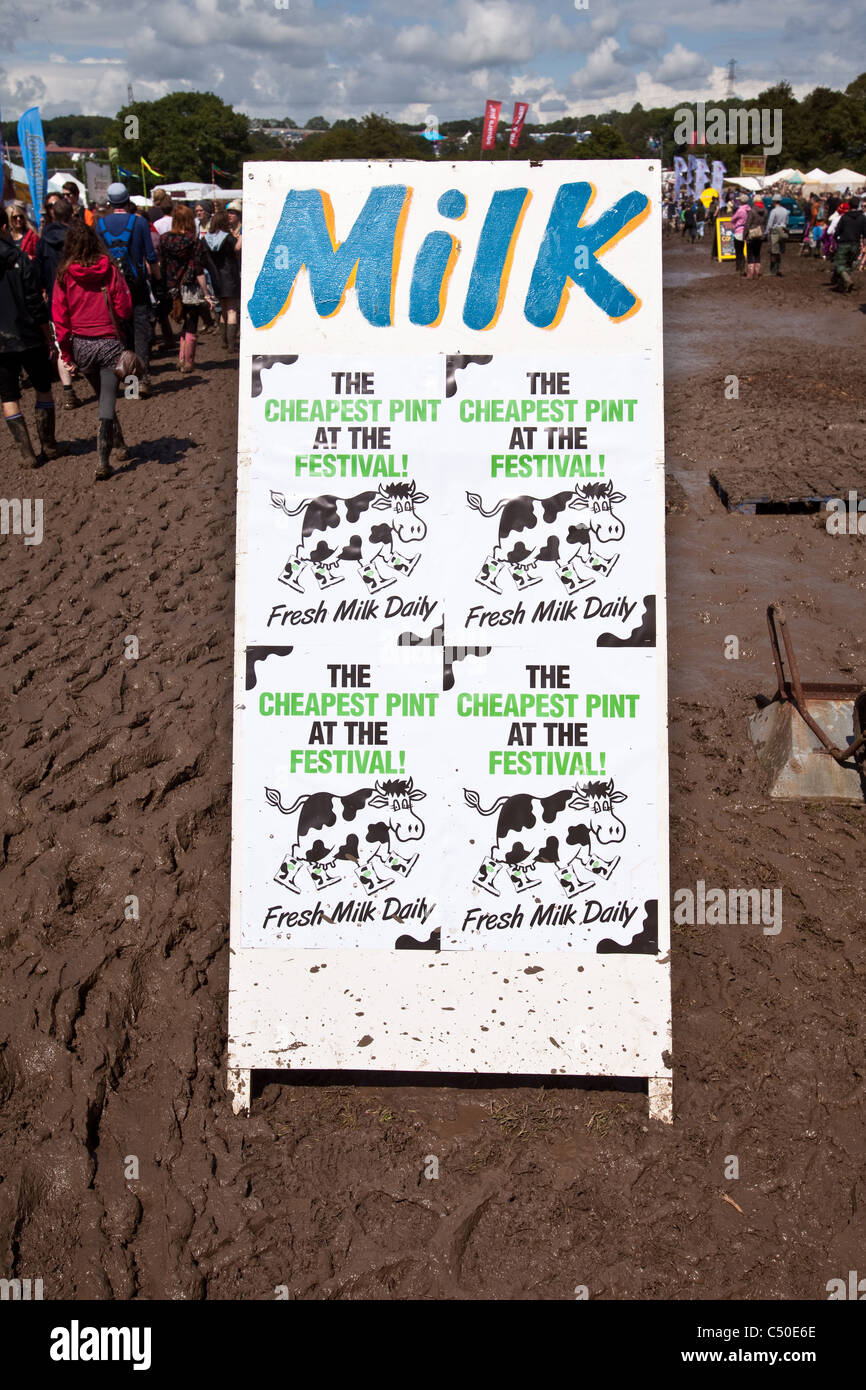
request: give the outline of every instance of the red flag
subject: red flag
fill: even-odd
[[[509,145],[513,148],[517,147],[523,126],[528,110],[528,103],[519,102],[515,102]]]
[[[486,105],[481,145],[481,150],[494,149],[501,108],[501,101],[487,100]]]

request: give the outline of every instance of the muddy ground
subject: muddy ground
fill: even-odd
[[[251,1118],[234,1119],[225,1089],[236,371],[212,338],[201,339],[200,372],[183,380],[164,356],[155,358],[155,398],[120,407],[133,458],[108,485],[93,484],[95,406],[60,418],[72,452],[33,475],[23,473],[0,438],[0,493],[45,498],[45,539],[39,547],[2,537],[2,671],[10,693],[0,715],[2,966],[0,986],[0,1275],[43,1278],[46,1298],[272,1298],[278,1284],[300,1299],[568,1299],[584,1284],[593,1298],[824,1299],[827,1280],[862,1267],[864,1246],[864,807],[769,801],[745,729],[755,693],[773,689],[764,613],[768,600],[785,598],[805,679],[866,680],[864,537],[829,536],[820,517],[729,516],[706,484],[708,467],[722,459],[777,470],[790,458],[840,462],[846,485],[864,492],[866,294],[830,295],[824,266],[788,254],[783,279],[749,284],[677,239],[665,242],[672,846],[672,886],[781,886],[785,925],[777,938],[748,926],[675,928],[673,955],[676,1125],[647,1127],[647,1099],[640,1085],[436,1083],[258,1078]],[[439,1180],[423,1178],[425,1155],[439,1158]],[[739,377],[739,399],[725,399],[724,377]],[[726,1155],[738,1156],[740,1179],[725,1179]],[[724,658],[729,635],[740,639],[739,661]],[[138,899],[140,920],[124,917],[130,894]],[[139,660],[125,659],[129,636],[139,639]]]

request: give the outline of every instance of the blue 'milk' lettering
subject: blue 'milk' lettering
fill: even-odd
[[[597,256],[606,245],[625,232],[638,216],[649,208],[649,198],[636,191],[627,194],[593,223],[583,226],[578,225],[590,201],[593,190],[588,181],[564,185],[558,190],[540,248],[526,298],[524,312],[528,321],[538,327],[547,328],[554,322],[569,278],[577,285],[612,319],[622,318],[634,308],[638,300],[632,292],[598,263]],[[587,254],[579,254],[583,247]]]
[[[325,318],[337,311],[355,269],[360,312],[372,324],[385,327],[391,323],[392,278],[397,228],[407,195],[407,186],[391,185],[372,189],[346,240],[334,247],[325,215],[323,195],[319,190],[291,190],[286,197],[282,215],[259,273],[248,307],[255,328],[269,325],[286,307],[300,269],[306,267],[316,311]]]
[[[306,268],[315,309],[322,318],[338,312],[348,285],[356,284],[359,311],[373,326],[391,325],[394,282],[399,259],[401,219],[408,205],[409,188],[401,184],[373,188],[344,242],[335,243],[329,198],[319,190],[290,190],[247,308],[255,328],[270,325],[286,308],[301,268]],[[635,190],[624,195],[594,222],[580,225],[594,191],[588,181],[562,185],[557,192],[537,255],[523,309],[527,322],[544,329],[558,322],[569,283],[576,285],[612,320],[624,319],[640,303],[633,292],[600,264],[598,258],[611,243],[630,232],[649,210],[649,198]],[[471,330],[482,330],[495,324],[507,291],[510,262],[528,192],[525,187],[494,191],[482,229],[463,308],[463,320]],[[410,289],[409,318],[413,324],[426,326],[440,321],[447,291],[446,271],[460,248],[455,237],[434,230],[424,240],[416,257]],[[449,206],[439,208],[444,216],[456,215]]]

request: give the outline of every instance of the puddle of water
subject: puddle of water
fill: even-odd
[[[685,325],[672,320],[666,313],[663,320],[664,377],[667,384],[672,385],[679,380],[693,377],[696,373],[708,370],[718,365],[719,355],[718,343],[708,336],[705,326]]]
[[[710,269],[696,269],[670,271],[666,270],[663,273],[663,289],[673,289],[687,287],[699,280],[714,277],[714,271]]]

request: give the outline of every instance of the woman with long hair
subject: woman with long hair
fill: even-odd
[[[240,269],[235,240],[231,233],[228,215],[221,209],[213,215],[208,232],[203,235],[203,261],[223,310],[222,327],[222,343],[231,352],[237,352],[240,293]]]
[[[121,360],[128,352],[125,335],[133,310],[132,299],[126,281],[95,232],[83,219],[73,219],[69,225],[53,291],[52,314],[60,353],[66,363],[75,365],[90,382],[99,399],[96,480],[111,477],[110,453],[116,447],[119,459],[128,458],[116,411],[118,377],[125,370]]]
[[[216,303],[209,294],[205,277],[201,240],[197,237],[193,212],[187,205],[179,204],[173,208],[171,231],[161,235],[159,251],[163,278],[170,294],[181,301],[182,328],[178,362],[180,373],[187,374],[193,371],[195,359],[199,313],[209,301],[215,309]]]
[[[31,226],[28,220],[25,206],[23,202],[16,200],[6,203],[9,230],[12,240],[17,248],[24,252],[31,260],[35,258],[38,241],[37,233]]]

